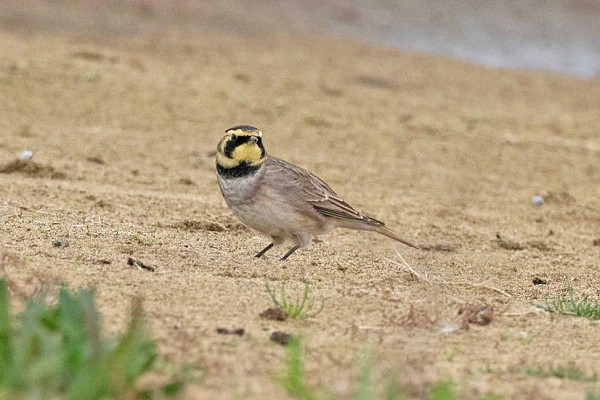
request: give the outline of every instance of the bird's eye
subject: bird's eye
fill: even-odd
[[[237,139],[237,135],[233,134],[231,134],[231,140],[235,140],[234,141]]]

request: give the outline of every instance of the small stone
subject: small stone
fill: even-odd
[[[229,335],[233,335],[242,336],[245,334],[245,330],[243,328],[231,329],[229,329],[220,327],[216,329],[217,334]]]
[[[449,323],[440,328],[440,333],[445,334],[453,333],[459,330],[460,328],[460,326],[456,323]]]
[[[291,341],[293,337],[291,334],[284,332],[278,331],[274,331],[270,336],[270,340],[274,342],[282,345],[286,345]]]
[[[88,157],[85,159],[89,162],[101,165],[105,164],[104,160],[102,158],[95,156],[90,156],[92,157]]]
[[[267,309],[258,315],[261,317],[261,318],[271,320],[283,321],[287,319],[288,315],[285,311],[279,308],[272,307]]]
[[[468,322],[471,323],[482,326],[488,325],[494,318],[494,310],[492,306],[488,305],[483,305],[479,310],[468,318]]]
[[[64,248],[68,247],[69,245],[69,244],[68,240],[59,238],[55,239],[54,239],[52,243],[53,247]]]
[[[464,324],[462,325],[467,325],[470,323],[482,326],[488,325],[494,318],[494,308],[490,305],[485,304],[481,305],[473,303],[467,303],[459,310],[458,314],[462,316]]]
[[[541,206],[544,202],[544,197],[540,195],[535,195],[537,196],[533,196],[532,200],[532,204],[535,206]]]
[[[508,240],[498,240],[497,242],[500,248],[502,248],[508,250],[516,251],[523,250],[524,248],[522,244],[516,241]]]
[[[600,238],[595,239],[593,241],[593,245],[596,246],[600,246]]]
[[[530,247],[538,250],[545,251],[551,250],[551,248],[549,245],[542,241],[532,241],[527,244],[530,246]]]
[[[432,245],[426,244],[420,246],[419,245],[420,249],[428,251],[449,252],[455,252],[456,250],[455,246],[448,244],[438,244]]]
[[[33,155],[34,154],[32,150],[24,150],[19,153],[19,160],[24,161],[28,161],[32,159]]]
[[[532,281],[533,284],[536,285],[543,285],[547,284],[547,280],[544,279],[537,276],[535,276]]]
[[[155,271],[155,267],[142,261],[130,256],[127,261],[127,265],[131,266],[135,266],[139,269],[148,271],[153,272]]]

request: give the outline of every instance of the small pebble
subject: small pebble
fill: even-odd
[[[547,284],[547,280],[544,279],[537,276],[533,278],[532,283],[535,285],[543,285]]]
[[[229,335],[233,335],[242,336],[245,334],[245,330],[243,328],[231,329],[229,329],[220,327],[216,329],[217,334]]]
[[[146,270],[151,272],[155,272],[155,267],[140,260],[134,258],[130,256],[127,261],[127,265],[131,266],[135,266],[139,269]]]
[[[32,159],[34,153],[30,150],[24,150],[19,153],[19,160],[24,161],[28,161]]]
[[[535,206],[541,206],[544,202],[544,197],[539,195],[537,195],[532,198],[532,204]]]
[[[52,243],[53,247],[64,248],[69,246],[69,244],[68,240],[59,238],[54,240],[53,241]]]
[[[457,331],[461,328],[460,327],[458,324],[454,323],[450,323],[446,325],[445,325],[440,329],[440,333],[445,334],[452,333]]]
[[[276,343],[283,345],[287,345],[292,339],[292,335],[288,333],[279,331],[274,331],[270,336],[270,340]]]
[[[275,308],[273,307],[267,309],[258,315],[261,317],[261,318],[271,320],[283,321],[287,319],[288,315],[285,311],[279,308]]]
[[[526,331],[517,331],[519,332],[515,332],[514,337],[520,339],[524,339],[529,337],[529,333]]]

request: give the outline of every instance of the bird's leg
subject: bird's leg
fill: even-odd
[[[301,247],[299,245],[295,245],[282,257],[281,257],[280,261],[284,261],[285,260],[290,256],[298,249]]]
[[[261,257],[276,244],[272,242],[270,244],[265,247],[265,248],[255,255],[255,258],[259,258]]]

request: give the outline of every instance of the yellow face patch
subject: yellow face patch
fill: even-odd
[[[227,168],[235,168],[243,162],[251,166],[259,166],[265,159],[264,149],[257,139],[262,137],[262,133],[258,130],[252,131],[241,129],[232,129],[227,131],[225,136],[222,138],[217,147],[217,163],[221,166]],[[240,140],[240,138],[247,138],[247,140]]]
[[[260,148],[257,143],[248,142],[240,145],[235,148],[232,154],[231,158],[240,162],[245,161],[252,165],[256,165],[261,162],[262,156],[262,152]]]

